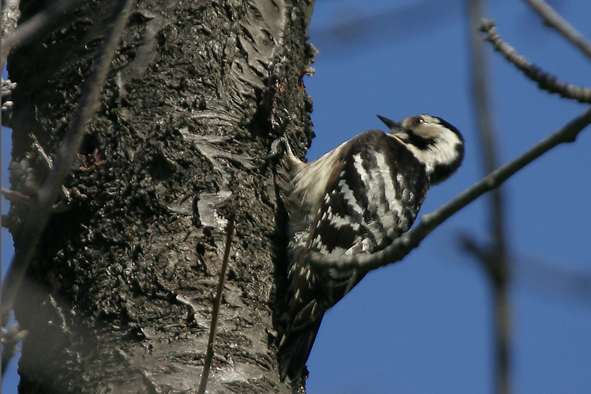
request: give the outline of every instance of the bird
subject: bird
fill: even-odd
[[[443,182],[458,169],[464,157],[464,140],[457,128],[439,117],[422,114],[406,118],[399,122],[377,115],[388,128],[389,132],[373,129],[361,133],[312,162],[303,162],[293,154],[286,138],[275,142],[272,151],[277,151],[284,144],[284,155],[290,175],[290,181],[286,206],[289,217],[288,232],[288,283],[286,306],[282,314],[283,328],[278,349],[279,371],[282,382],[287,376],[292,381],[304,382],[308,375],[306,363],[325,313],[348,293],[368,273],[357,269],[339,271],[333,268],[312,267],[305,257],[312,251],[333,257],[357,254],[372,254],[388,246],[412,226],[430,186]]]

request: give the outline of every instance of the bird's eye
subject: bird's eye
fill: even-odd
[[[420,116],[416,116],[412,118],[411,121],[412,126],[417,126],[423,123],[425,123],[425,120]]]

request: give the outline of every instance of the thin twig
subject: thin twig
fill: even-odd
[[[9,54],[16,46],[24,44],[39,34],[47,34],[54,30],[56,26],[63,22],[63,13],[74,4],[76,0],[60,0],[52,3],[22,24],[17,27],[11,34],[6,36],[2,41],[1,63],[3,69],[6,59]]]
[[[569,41],[580,49],[591,59],[591,42],[573,26],[559,14],[547,3],[543,0],[525,0],[544,20],[547,25],[555,29],[559,32]]]
[[[493,288],[494,296],[494,325],[496,393],[501,394],[507,394],[511,393],[510,376],[510,324],[508,288],[510,267],[507,256],[504,201],[503,189],[499,187],[491,191],[489,202],[489,214],[490,230],[494,244],[492,248],[481,247],[474,241],[468,238],[465,243],[470,243],[479,263],[485,268]],[[483,12],[482,7],[483,0],[467,0],[467,6],[469,14],[471,56],[472,60],[472,85],[481,146],[484,158],[483,166],[484,174],[492,173],[498,166],[498,151],[495,139],[489,100],[490,95],[488,83],[486,53],[478,29]]]
[[[204,394],[206,389],[207,382],[213,358],[213,350],[216,334],[219,315],[219,311],[221,304],[223,290],[225,282],[230,250],[234,229],[234,213],[229,217],[226,232],[226,241],[220,276],[217,287],[216,293],[216,297],[213,304],[212,317],[208,342],[201,379],[197,393],[200,394]]]
[[[536,144],[515,159],[499,168],[433,212],[422,216],[419,224],[411,230],[404,234],[383,250],[369,255],[349,255],[336,258],[313,252],[307,257],[312,265],[324,268],[333,268],[341,270],[357,269],[367,271],[399,261],[418,245],[435,228],[461,209],[485,193],[496,188],[518,171],[542,155],[561,143],[572,142],[576,139],[578,133],[591,123],[591,106],[586,111],[552,134]]]
[[[7,321],[8,315],[14,304],[15,296],[22,281],[30,261],[35,252],[38,241],[48,220],[53,205],[61,188],[63,181],[69,172],[80,147],[86,127],[94,115],[99,105],[100,95],[107,76],[108,70],[117,48],[121,36],[130,14],[134,0],[118,0],[113,7],[109,22],[105,27],[104,40],[93,62],[89,76],[83,87],[80,101],[54,161],[54,166],[43,185],[39,191],[37,202],[30,212],[15,243],[15,254],[11,265],[6,277],[2,291],[2,318],[3,324]]]
[[[540,88],[551,93],[556,93],[565,98],[574,99],[580,102],[591,103],[591,88],[584,87],[580,87],[562,82],[555,77],[545,72],[522,56],[517,53],[514,48],[501,40],[496,30],[494,21],[483,19],[482,22],[481,31],[487,34],[486,40],[492,43],[495,49],[501,53],[508,61],[512,63],[530,79],[536,82]]]

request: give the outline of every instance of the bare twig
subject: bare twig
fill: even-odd
[[[219,315],[219,311],[221,304],[223,290],[225,282],[230,250],[234,229],[234,214],[232,214],[228,220],[226,231],[226,241],[220,276],[216,292],[216,297],[213,304],[212,317],[206,354],[201,379],[197,393],[201,394],[205,393],[208,377],[213,357],[213,350],[216,334]]]
[[[76,0],[60,0],[52,3],[24,23],[18,26],[14,32],[6,36],[2,41],[1,63],[3,67],[9,53],[17,46],[27,42],[38,34],[49,33],[58,25],[63,21],[62,15],[68,8],[74,4]]]
[[[475,255],[480,264],[485,268],[493,288],[494,296],[494,310],[493,319],[495,323],[494,331],[495,351],[495,376],[496,394],[507,394],[511,392],[510,379],[510,320],[508,298],[508,286],[510,269],[507,256],[504,201],[503,189],[499,187],[491,191],[489,202],[489,218],[492,236],[494,244],[492,248],[481,247],[470,238],[465,240],[464,244],[470,244]],[[472,85],[481,146],[484,158],[483,168],[485,174],[492,173],[498,166],[498,160],[497,145],[495,139],[489,100],[490,95],[488,84],[486,53],[478,30],[480,19],[483,14],[482,0],[467,0],[467,6],[469,14],[470,36],[473,81]]]
[[[557,30],[568,40],[580,49],[591,59],[591,42],[573,26],[561,16],[547,3],[543,0],[525,0],[544,20],[547,25]]]
[[[433,212],[422,216],[418,225],[397,239],[390,245],[381,251],[368,255],[349,255],[336,258],[313,252],[308,257],[310,263],[316,266],[324,268],[334,268],[340,270],[356,269],[367,271],[399,261],[418,245],[435,228],[461,209],[485,193],[498,187],[506,180],[522,168],[561,143],[573,142],[582,130],[591,123],[591,106],[586,111],[552,134],[539,142],[513,160],[499,168]]]
[[[512,63],[529,78],[537,83],[540,88],[551,93],[557,93],[562,97],[574,99],[580,102],[591,103],[591,88],[584,87],[580,87],[562,82],[553,76],[545,72],[535,65],[531,63],[524,57],[520,55],[509,45],[501,40],[496,30],[494,21],[483,19],[482,24],[481,31],[487,34],[486,40],[492,43],[495,49],[500,52],[508,61]]]
[[[86,127],[94,115],[99,105],[100,94],[122,33],[130,14],[133,0],[118,0],[113,7],[109,22],[105,27],[104,40],[93,62],[90,74],[83,87],[80,101],[54,161],[54,166],[43,185],[39,191],[37,202],[30,212],[15,243],[15,254],[10,268],[7,274],[2,291],[2,320],[4,325],[10,311],[13,307],[15,297],[30,261],[35,252],[36,246],[49,217],[52,206],[56,199],[61,188],[63,181],[69,172],[81,144]]]

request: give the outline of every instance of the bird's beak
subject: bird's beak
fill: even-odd
[[[392,120],[377,114],[377,117],[389,128],[394,132],[394,131],[398,131],[402,129],[402,128],[401,124]]]
[[[407,135],[405,128],[399,123],[387,118],[377,114],[377,117],[391,130],[392,134],[401,139],[404,140],[406,139]]]

